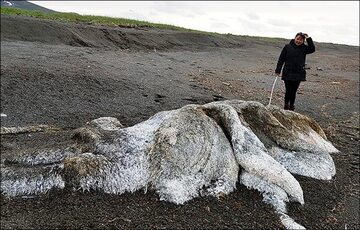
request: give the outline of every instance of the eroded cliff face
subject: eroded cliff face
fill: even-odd
[[[104,117],[89,122],[84,126],[74,131],[72,143],[60,144],[56,146],[44,146],[44,148],[17,152],[2,157],[1,166],[1,192],[8,196],[14,196],[44,193],[52,188],[61,188],[68,187],[85,190],[101,190],[107,193],[120,194],[141,189],[154,189],[162,200],[182,204],[195,197],[208,195],[215,196],[228,194],[234,190],[238,181],[251,189],[256,189],[263,193],[264,201],[273,205],[286,228],[303,228],[286,215],[286,202],[294,201],[304,204],[302,188],[292,174],[296,174],[329,181],[335,174],[335,166],[330,154],[338,152],[334,146],[329,142],[321,128],[314,120],[295,112],[283,110],[273,106],[267,107],[257,102],[233,100],[215,102],[203,105],[188,105],[176,110],[159,112],[147,120],[131,127],[124,128],[116,118]]]

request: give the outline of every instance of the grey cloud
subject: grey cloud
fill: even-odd
[[[125,16],[126,17],[127,17],[138,20],[143,20],[148,21],[149,19],[149,18],[145,16],[145,15],[134,10],[129,10],[128,12],[124,12]]]
[[[167,2],[163,1],[165,2],[157,2],[153,3],[153,9],[160,12],[161,13],[175,14],[180,15],[194,17],[197,15],[204,15],[205,13],[200,7],[196,7],[192,2]]]
[[[275,37],[292,37],[292,34],[289,36],[288,32],[290,30],[287,28],[276,26],[270,24],[265,21],[258,20],[254,21],[255,20],[250,20],[246,17],[242,18],[238,17],[237,20],[239,24],[239,28],[237,34],[246,34],[256,36]]]
[[[271,18],[272,19],[268,19],[267,22],[268,23],[271,25],[279,27],[290,27],[295,25],[291,23],[290,22],[283,19],[279,19]]]
[[[256,32],[267,31],[268,29],[266,24],[259,22],[261,21],[256,21],[250,20],[243,18],[238,18],[237,20],[241,26],[241,27],[246,29],[246,31],[252,31]]]
[[[228,24],[220,22],[216,22],[211,24],[211,28],[222,29],[231,27],[228,25]]]
[[[259,16],[255,13],[253,12],[251,12],[247,14],[247,17],[252,20],[259,20]]]
[[[149,15],[154,16],[160,15],[157,13],[159,12],[152,11],[149,13]]]

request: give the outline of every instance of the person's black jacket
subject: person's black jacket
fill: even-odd
[[[309,36],[306,40],[308,45],[303,44],[298,47],[295,43],[293,38],[288,45],[287,43],[282,51],[278,60],[277,66],[275,72],[276,73],[280,74],[283,64],[285,63],[282,73],[282,80],[301,81],[306,81],[306,75],[305,66],[306,54],[309,54],[315,52],[315,47],[312,40]]]

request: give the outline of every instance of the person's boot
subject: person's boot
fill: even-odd
[[[295,110],[295,106],[294,105],[290,105],[289,108],[289,110],[294,111]]]
[[[291,107],[287,104],[284,105],[284,110],[289,110],[290,108]]]

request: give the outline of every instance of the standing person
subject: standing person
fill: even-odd
[[[301,81],[306,81],[306,76],[305,65],[306,55],[315,52],[315,47],[313,42],[311,38],[305,33],[300,32],[296,34],[295,38],[291,40],[289,44],[286,44],[281,53],[279,57],[275,73],[279,77],[280,73],[283,66],[284,65],[282,72],[282,79],[285,83],[285,87],[284,110],[294,110],[295,108],[294,104],[295,104],[296,93]],[[307,45],[303,43],[307,40]]]

